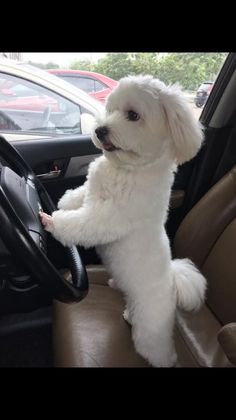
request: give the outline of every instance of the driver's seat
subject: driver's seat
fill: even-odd
[[[188,257],[193,260],[208,280],[207,302],[197,314],[181,313],[177,315],[175,334],[175,340],[178,357],[178,367],[223,367],[236,365],[236,257],[235,253],[236,245],[236,166],[227,174],[195,205],[182,222],[175,237],[174,246],[174,253],[176,257]],[[117,291],[110,288],[107,284],[109,276],[102,266],[87,267],[90,281],[90,288],[88,296],[81,302],[76,304],[65,304],[55,301],[54,308],[54,358],[56,367],[151,367],[148,363],[135,352],[131,336],[131,326],[123,319],[124,301],[122,295]]]

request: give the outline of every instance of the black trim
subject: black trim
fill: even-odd
[[[81,135],[79,136],[73,136],[62,136],[54,138],[49,138],[29,140],[19,141],[15,141],[12,143],[16,149],[20,152],[23,157],[33,168],[39,165],[48,161],[59,159],[65,159],[77,156],[89,155],[93,155],[101,153],[101,150],[96,148],[92,142],[90,136]]]
[[[236,53],[230,53],[227,57],[214,84],[214,85],[210,94],[206,105],[201,113],[200,120],[204,126],[208,126],[215,110],[229,81],[236,68]]]

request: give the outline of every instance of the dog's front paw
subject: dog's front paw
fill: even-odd
[[[49,232],[52,232],[54,227],[53,223],[53,219],[52,216],[49,215],[41,211],[40,210],[39,214],[41,221],[42,224],[45,230]]]

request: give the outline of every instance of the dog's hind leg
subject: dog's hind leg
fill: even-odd
[[[153,307],[149,306],[147,301],[147,306],[136,305],[132,317],[132,336],[136,351],[154,367],[170,367],[175,366],[177,359],[173,338],[174,316],[174,311],[170,310],[162,311],[153,311]]]
[[[126,322],[128,322],[131,326],[131,321],[130,312],[126,304],[126,307],[124,311],[123,312],[123,317]],[[108,280],[108,284],[112,289],[116,290],[120,290],[118,286],[117,287],[117,283],[114,279],[110,279]]]

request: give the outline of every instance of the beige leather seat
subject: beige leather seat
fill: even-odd
[[[178,312],[175,331],[175,339],[178,356],[178,367],[232,367],[236,362],[236,309],[236,166],[207,193],[188,214],[181,224],[175,237],[174,246],[174,255],[180,257],[189,257],[194,261],[208,280],[207,302],[197,314]],[[88,296],[81,302],[77,304],[65,304],[55,301],[54,310],[54,354],[55,366],[62,367],[149,367],[148,363],[135,352],[131,338],[130,327],[123,319],[124,302],[120,293],[110,288],[107,284],[109,277],[104,267],[87,267],[90,280],[90,290]]]

